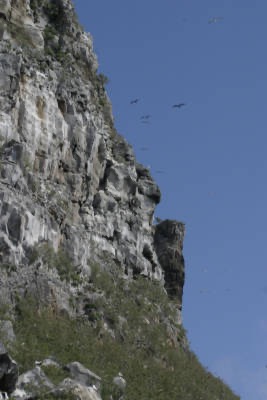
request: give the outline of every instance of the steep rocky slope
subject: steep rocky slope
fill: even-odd
[[[97,61],[92,49],[92,38],[83,32],[76,20],[70,1],[14,1],[0,0],[1,13],[0,106],[1,174],[0,186],[1,196],[1,211],[0,262],[19,270],[19,282],[12,281],[12,291],[17,284],[26,286],[30,274],[36,274],[33,253],[41,242],[51,245],[56,252],[60,250],[68,254],[81,277],[90,274],[90,261],[109,257],[120,265],[128,276],[140,273],[163,282],[163,268],[169,268],[168,262],[159,262],[168,249],[168,240],[158,246],[154,239],[153,212],[160,199],[160,190],[152,179],[148,170],[136,162],[132,149],[116,132],[113,123],[110,103],[104,89],[104,77],[97,74]],[[177,300],[181,305],[183,280],[183,261],[181,256],[184,228],[182,224],[171,222],[167,229],[167,237],[171,237],[174,262],[167,274],[172,281],[171,286],[177,281]],[[62,295],[54,285],[52,294],[62,302]],[[0,293],[7,299],[10,295],[5,281],[6,291]],[[22,273],[23,267],[30,264],[34,266]]]
[[[32,367],[37,359],[42,360],[52,355],[57,358],[52,370],[76,359],[106,378],[102,395],[104,399],[110,398],[109,383],[120,368],[132,383],[125,395],[127,399],[166,398],[165,379],[177,389],[168,392],[168,397],[182,395],[184,399],[198,398],[215,399],[215,395],[221,393],[224,399],[236,399],[227,387],[204,371],[190,351],[181,322],[181,313],[184,276],[183,244],[184,226],[181,222],[168,220],[153,224],[154,209],[160,200],[160,191],[147,169],[136,161],[131,147],[116,131],[113,121],[111,105],[104,88],[106,77],[97,73],[97,60],[92,48],[92,39],[79,25],[70,0],[0,0],[0,273],[0,338],[18,361],[22,372]],[[18,389],[24,390],[25,380],[31,385],[24,394],[12,394],[17,398],[39,398],[61,397],[60,389],[47,382],[39,366],[37,371],[30,373],[31,378],[20,377]],[[156,381],[140,393],[137,380]],[[101,396],[86,388],[88,393],[74,398],[91,399]],[[88,386],[76,376],[77,382],[68,388],[71,393],[77,385]],[[114,391],[113,399],[123,396],[119,390]],[[0,372],[0,388],[6,372]],[[42,388],[39,395],[31,386]],[[193,374],[193,386],[187,379]],[[176,373],[181,375],[180,382],[176,378]]]

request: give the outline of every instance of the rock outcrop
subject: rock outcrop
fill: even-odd
[[[180,308],[182,307],[182,300],[184,281],[184,260],[182,252],[183,248],[183,243],[185,228],[184,224],[169,220],[165,220],[156,225],[155,230],[155,241],[154,243],[159,262],[164,271],[165,287],[170,297],[174,300],[178,301]]]
[[[71,378],[76,380],[80,383],[86,386],[93,386],[97,389],[100,389],[101,379],[101,378],[91,371],[83,366],[81,363],[77,362],[74,362],[70,363],[65,366],[65,370],[69,372]]]
[[[62,367],[53,360],[47,359],[47,360],[36,362],[36,365],[34,369],[27,371],[19,376],[16,373],[16,380],[9,378],[7,380],[10,384],[11,391],[2,390],[2,386],[0,381],[0,397],[1,395],[1,391],[10,395],[13,400],[25,400],[43,398],[64,398],[80,400],[101,400],[100,391],[100,384],[101,378],[86,368],[81,364],[77,362],[73,362],[67,366]],[[62,381],[57,384],[53,384],[42,368],[51,366],[60,372],[69,371],[71,376],[67,376]],[[5,366],[5,364],[0,356],[0,372]]]
[[[18,368],[16,363],[9,355],[6,349],[2,343],[0,341],[0,392],[6,393],[8,394],[12,393],[15,389],[18,378]]]
[[[165,274],[168,294],[177,296],[181,304],[183,280],[182,235],[179,223],[172,222],[172,229],[180,234],[164,234],[162,224],[155,230],[153,223],[154,210],[160,199],[160,191],[147,169],[136,162],[132,148],[115,130],[110,103],[104,88],[105,77],[97,72],[97,60],[93,51],[92,38],[82,30],[78,23],[70,0],[0,0],[0,146],[1,154],[0,187],[0,263],[3,273],[0,277],[0,301],[14,304],[15,292],[22,296],[30,294],[70,312],[69,301],[71,288],[51,264],[56,263],[54,257],[48,269],[47,254],[64,254],[63,265],[71,262],[80,283],[90,276],[92,263],[99,262],[108,268],[110,261],[120,265],[123,272],[130,277],[140,273],[163,283]]]

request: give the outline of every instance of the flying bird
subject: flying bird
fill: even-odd
[[[150,115],[143,115],[139,118],[142,120],[147,120],[152,116]]]
[[[186,105],[185,103],[178,103],[180,104],[175,104],[171,107],[176,108],[180,108]]]
[[[131,100],[130,103],[130,104],[134,104],[138,103],[139,99],[133,99],[135,100]]]
[[[223,17],[213,17],[209,19],[208,22],[209,24],[216,23],[219,21],[223,20]]]

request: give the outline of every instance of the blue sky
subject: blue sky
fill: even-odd
[[[162,200],[156,211],[157,217],[176,219],[186,223],[186,235],[184,246],[186,265],[186,280],[183,305],[183,319],[192,348],[206,368],[224,379],[243,400],[267,400],[267,245],[267,184],[267,53],[266,49],[267,27],[267,0],[130,0],[74,0],[83,27],[93,35],[95,48],[99,61],[99,71],[108,76],[110,81],[107,90],[112,102],[116,128],[133,146],[138,160],[149,167],[162,192]],[[152,115],[147,124],[141,122],[141,115]],[[207,23],[211,17],[224,17],[216,23]],[[179,109],[171,108],[174,103],[187,103]],[[139,98],[139,103],[131,105],[130,100]]]

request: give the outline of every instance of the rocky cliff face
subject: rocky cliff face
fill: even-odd
[[[184,224],[169,220],[153,225],[154,210],[160,199],[160,191],[147,169],[136,161],[132,149],[114,127],[111,106],[104,87],[106,77],[97,73],[97,60],[93,50],[91,37],[82,30],[77,21],[71,0],[0,0],[0,399],[9,396],[16,400],[43,399],[103,400],[178,399],[239,399],[218,379],[214,378],[199,363],[190,351],[181,321],[181,311],[184,277],[183,243]]]
[[[110,263],[116,264],[125,276],[131,277],[139,273],[166,284],[166,288],[171,297],[176,296],[177,303],[181,306],[184,277],[184,266],[182,252],[184,226],[174,221],[166,221],[153,226],[154,209],[160,200],[160,191],[147,169],[136,162],[132,149],[114,128],[111,106],[104,88],[105,77],[97,72],[97,60],[93,50],[91,37],[78,25],[71,0],[0,0],[0,147],[1,151],[0,190],[0,260],[2,272],[0,278],[0,301],[14,303],[15,295],[33,294],[70,312],[69,298],[79,290],[70,283],[74,275],[79,278],[79,286],[90,275],[93,262],[100,262],[103,268],[109,268]],[[71,276],[67,281],[58,270],[49,268],[47,258],[53,258],[54,265],[60,254],[63,258],[64,263],[72,265]]]

